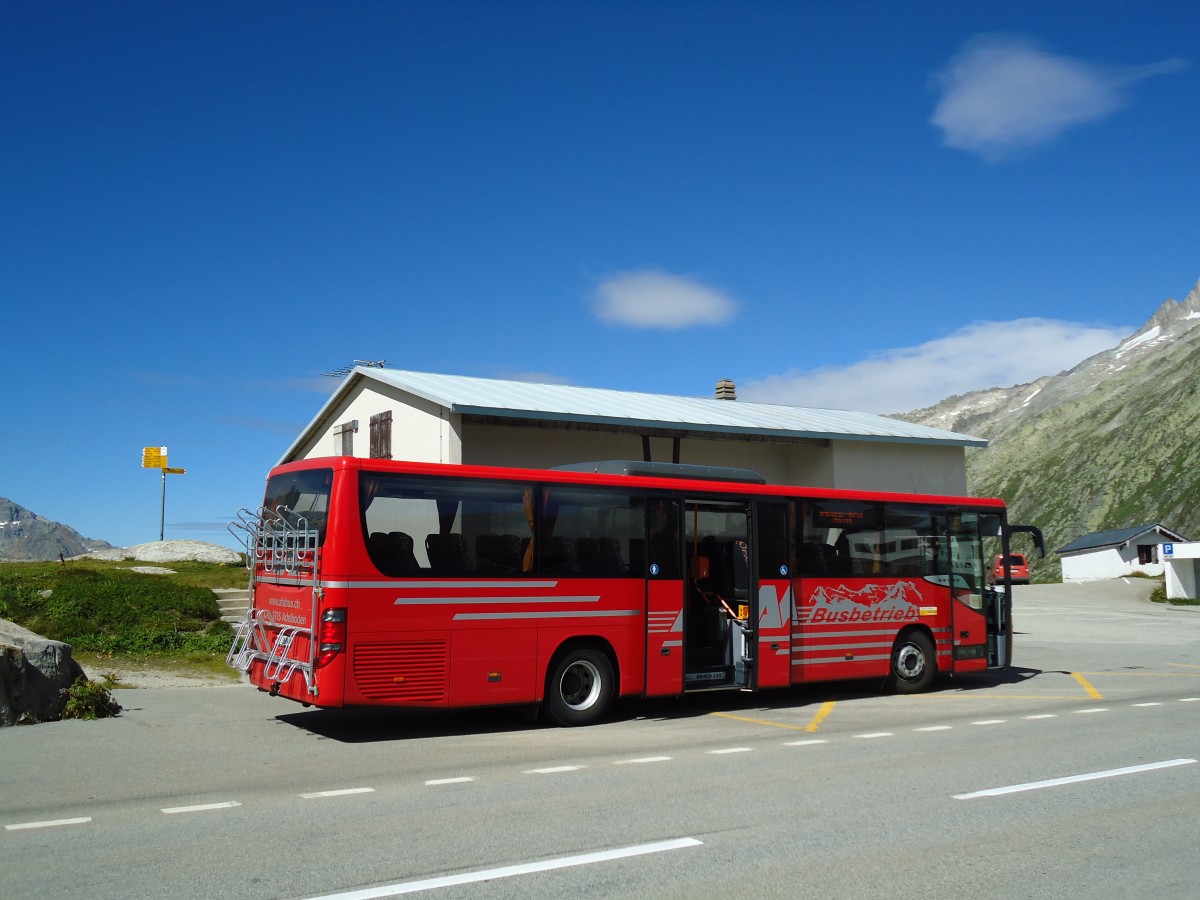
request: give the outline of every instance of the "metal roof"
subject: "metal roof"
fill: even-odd
[[[1094,533],[1083,536],[1055,551],[1059,554],[1098,549],[1122,545],[1149,532],[1159,532],[1173,541],[1186,542],[1185,538],[1159,523],[1148,524]]]
[[[356,379],[376,380],[460,414],[582,424],[614,425],[654,431],[675,430],[752,435],[761,437],[856,440],[979,447],[987,446],[986,439],[941,430],[869,413],[667,395],[508,380],[414,372],[371,367],[356,367],[331,402]]]

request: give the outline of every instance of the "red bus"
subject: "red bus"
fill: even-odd
[[[1007,555],[1010,532],[1037,529],[1007,525],[1002,500],[771,486],[749,470],[618,461],[533,470],[336,457],[284,464],[270,472],[263,508],[230,524],[248,550],[251,602],[227,659],[261,690],[316,707],[379,705],[420,709],[534,704],[554,724],[581,725],[599,720],[617,697],[655,697],[721,689],[754,690],[844,679],[879,679],[898,692],[924,691],[939,673],[952,675],[1009,665],[1012,651],[1011,592],[989,588],[984,542],[997,539]]]

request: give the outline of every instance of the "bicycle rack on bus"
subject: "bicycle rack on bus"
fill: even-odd
[[[238,511],[236,520],[227,524],[228,529],[246,549],[247,566],[250,571],[248,592],[252,602],[239,625],[226,660],[227,665],[245,673],[255,661],[263,661],[263,678],[281,686],[299,671],[303,675],[308,693],[316,695],[317,689],[313,678],[316,643],[317,608],[320,591],[318,572],[319,530],[310,527],[307,518],[281,506],[275,510],[260,508],[256,513],[244,508]],[[310,627],[278,623],[271,610],[255,608],[254,601],[255,583],[265,576],[285,579],[288,585],[311,588]],[[292,658],[287,655],[298,636],[308,637],[308,660]],[[311,572],[311,577],[304,577],[306,571]]]

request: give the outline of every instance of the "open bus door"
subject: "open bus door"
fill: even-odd
[[[687,499],[684,503],[685,612],[684,617],[684,689],[688,690],[723,687],[753,688],[754,671],[752,599],[755,578],[751,563],[749,504],[744,500],[729,501],[713,499]]]
[[[1002,558],[1006,561],[1003,583],[993,585],[984,593],[987,598],[988,637],[988,668],[1005,667],[1012,663],[1012,587],[1007,564],[1010,554],[1012,534],[1026,533],[1030,535],[1039,558],[1045,558],[1044,537],[1036,526],[1003,523],[1000,529],[1001,549]]]

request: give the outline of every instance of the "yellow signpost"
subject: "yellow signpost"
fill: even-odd
[[[165,502],[166,474],[183,474],[187,471],[183,468],[168,468],[168,449],[165,445],[160,447],[144,447],[142,455],[142,467],[161,469],[162,485],[160,512],[160,541],[164,540],[165,528]]]

